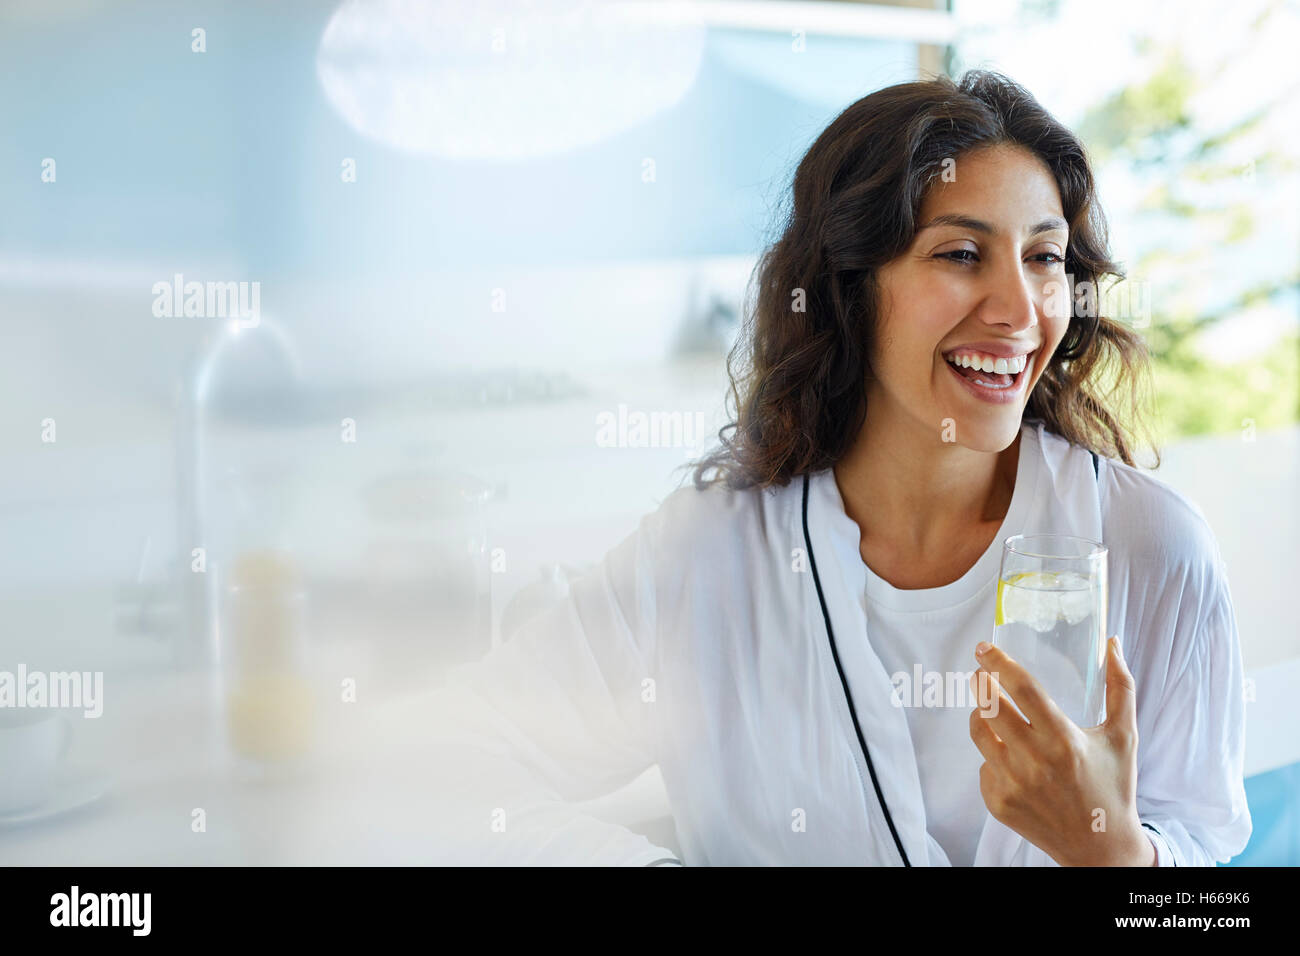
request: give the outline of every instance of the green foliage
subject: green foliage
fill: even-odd
[[[1179,349],[1154,364],[1155,405],[1158,413],[1155,426],[1158,444],[1163,445],[1181,437],[1240,431],[1250,419],[1258,430],[1280,427],[1295,421],[1300,410],[1300,336],[1292,334],[1284,338],[1266,353],[1252,360],[1226,365],[1208,361],[1185,349]]]
[[[1184,436],[1241,430],[1243,419],[1251,419],[1260,430],[1300,420],[1300,343],[1290,335],[1257,360],[1224,366],[1209,360],[1194,347],[1200,334],[1220,321],[1267,302],[1291,309],[1300,298],[1300,278],[1293,255],[1280,256],[1264,275],[1239,276],[1215,267],[1232,248],[1257,246],[1272,214],[1269,181],[1294,176],[1300,165],[1290,143],[1262,143],[1261,127],[1280,103],[1295,95],[1295,89],[1263,91],[1268,102],[1243,105],[1242,114],[1225,126],[1210,130],[1199,123],[1192,106],[1197,93],[1211,87],[1229,64],[1189,64],[1179,49],[1162,46],[1160,38],[1140,39],[1136,50],[1153,64],[1146,78],[1113,94],[1084,116],[1077,129],[1100,173],[1109,164],[1120,165],[1147,185],[1147,192],[1124,214],[1139,239],[1149,230],[1179,237],[1141,250],[1130,277],[1141,281],[1153,276],[1151,325],[1143,333],[1152,357],[1159,419],[1155,426],[1165,442]],[[1275,6],[1260,16],[1254,30],[1266,31]],[[1253,158],[1243,165],[1239,160],[1243,152]]]
[[[1196,78],[1177,51],[1171,51],[1143,83],[1124,88],[1093,109],[1083,120],[1078,131],[1094,160],[1101,164],[1119,155],[1139,164],[1167,162],[1173,136],[1193,126],[1188,103],[1196,88]]]

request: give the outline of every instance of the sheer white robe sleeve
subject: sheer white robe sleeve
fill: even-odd
[[[422,830],[431,863],[475,865],[653,865],[677,855],[625,827],[596,818],[574,804],[621,788],[655,764],[650,711],[655,705],[642,699],[654,650],[645,637],[655,633],[651,535],[659,515],[650,515],[594,568],[571,583],[568,597],[522,625],[512,638],[479,661],[451,669],[445,685],[419,699],[386,709],[382,722],[409,743],[383,767],[388,785],[424,795],[432,822]]]
[[[1166,486],[1157,486],[1122,470],[1115,478],[1121,487],[1112,518],[1129,525],[1120,540],[1128,553],[1119,582],[1126,592],[1125,628],[1138,630],[1120,636],[1138,687],[1138,815],[1157,851],[1158,866],[1212,866],[1243,851],[1252,830],[1244,789],[1245,708],[1240,643],[1226,572],[1214,536],[1199,509]]]
[[[1156,844],[1160,865],[1209,866],[1228,861],[1244,849],[1252,829],[1243,783],[1245,719],[1242,664],[1238,636],[1226,578],[1217,566],[1208,581],[1208,608],[1177,628],[1176,647],[1186,642],[1190,653],[1162,698],[1152,726],[1150,744],[1140,737],[1138,808],[1141,821],[1157,833]]]

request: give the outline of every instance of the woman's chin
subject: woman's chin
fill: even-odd
[[[956,444],[971,450],[988,453],[996,453],[1006,450],[1016,439],[1020,432],[1022,423],[1020,409],[1007,409],[998,413],[980,416],[981,420],[977,421],[950,416],[943,419],[940,431],[941,441]]]

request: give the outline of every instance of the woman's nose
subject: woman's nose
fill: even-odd
[[[1039,307],[1046,305],[1046,297],[1041,289],[1027,277],[1017,259],[990,273],[986,297],[979,315],[988,324],[1003,325],[1013,332],[1033,327],[1038,321]]]

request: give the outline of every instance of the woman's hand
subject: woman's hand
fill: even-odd
[[[971,713],[970,735],[986,761],[980,768],[980,792],[992,816],[1047,853],[1060,865],[1145,866],[1156,864],[1156,850],[1141,826],[1136,807],[1137,745],[1135,682],[1120,653],[1117,637],[1108,642],[1105,722],[1083,730],[1073,723],[1023,667],[999,648],[982,643],[976,653],[981,665],[972,675],[971,684],[981,702],[990,701],[988,709],[977,708]],[[1004,686],[1029,721],[1018,714],[1002,691]],[[985,682],[983,696],[978,682]]]

